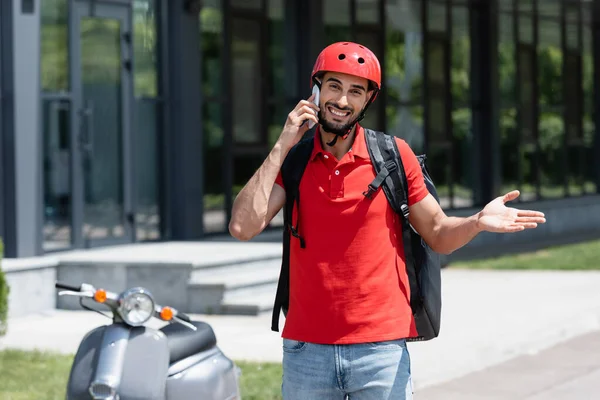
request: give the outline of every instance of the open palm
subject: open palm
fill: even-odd
[[[523,210],[507,207],[506,203],[516,199],[521,193],[517,190],[508,193],[495,199],[486,205],[484,209],[480,212],[478,223],[481,229],[488,232],[509,233],[516,232],[528,229],[536,228],[538,224],[546,222],[543,213],[531,210]]]

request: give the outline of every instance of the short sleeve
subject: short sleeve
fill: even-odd
[[[284,190],[285,188],[285,187],[283,183],[282,174],[280,170],[276,178],[275,183],[282,187]]]
[[[426,197],[430,193],[426,186],[420,164],[415,154],[408,144],[403,139],[396,138],[397,145],[401,156],[408,183],[408,205],[411,206],[417,203]]]

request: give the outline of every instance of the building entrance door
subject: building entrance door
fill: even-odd
[[[131,107],[132,102],[131,61],[132,56],[130,6],[96,1],[74,1],[71,28],[71,72],[75,111],[72,116],[73,184],[73,212],[74,244],[75,248],[130,242],[134,241],[131,158]]]

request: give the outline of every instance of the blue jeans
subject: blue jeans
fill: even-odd
[[[283,371],[282,392],[283,400],[411,400],[413,395],[409,352],[404,339],[373,343],[342,345],[323,345],[283,339]]]

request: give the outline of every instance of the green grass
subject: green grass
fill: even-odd
[[[280,363],[263,363],[237,362],[237,364],[242,370],[242,374],[240,383],[241,389],[241,394],[243,399],[264,400],[277,400],[281,399],[282,367]]]
[[[50,400],[64,400],[65,387],[71,363],[72,357],[39,352],[38,351],[28,352],[12,350],[0,351],[0,400],[37,400],[41,399]]]
[[[569,245],[563,245],[549,248],[533,252],[465,262],[457,262],[449,264],[449,268],[484,269],[489,269],[506,270],[510,269],[525,270],[600,270],[600,240],[592,241]]]
[[[0,352],[0,400],[63,400],[65,395],[65,388],[73,356],[45,352],[33,351],[5,350]],[[266,400],[272,400],[281,399],[280,390],[282,373],[281,364],[275,363],[236,362],[242,370],[240,385],[243,399]]]

